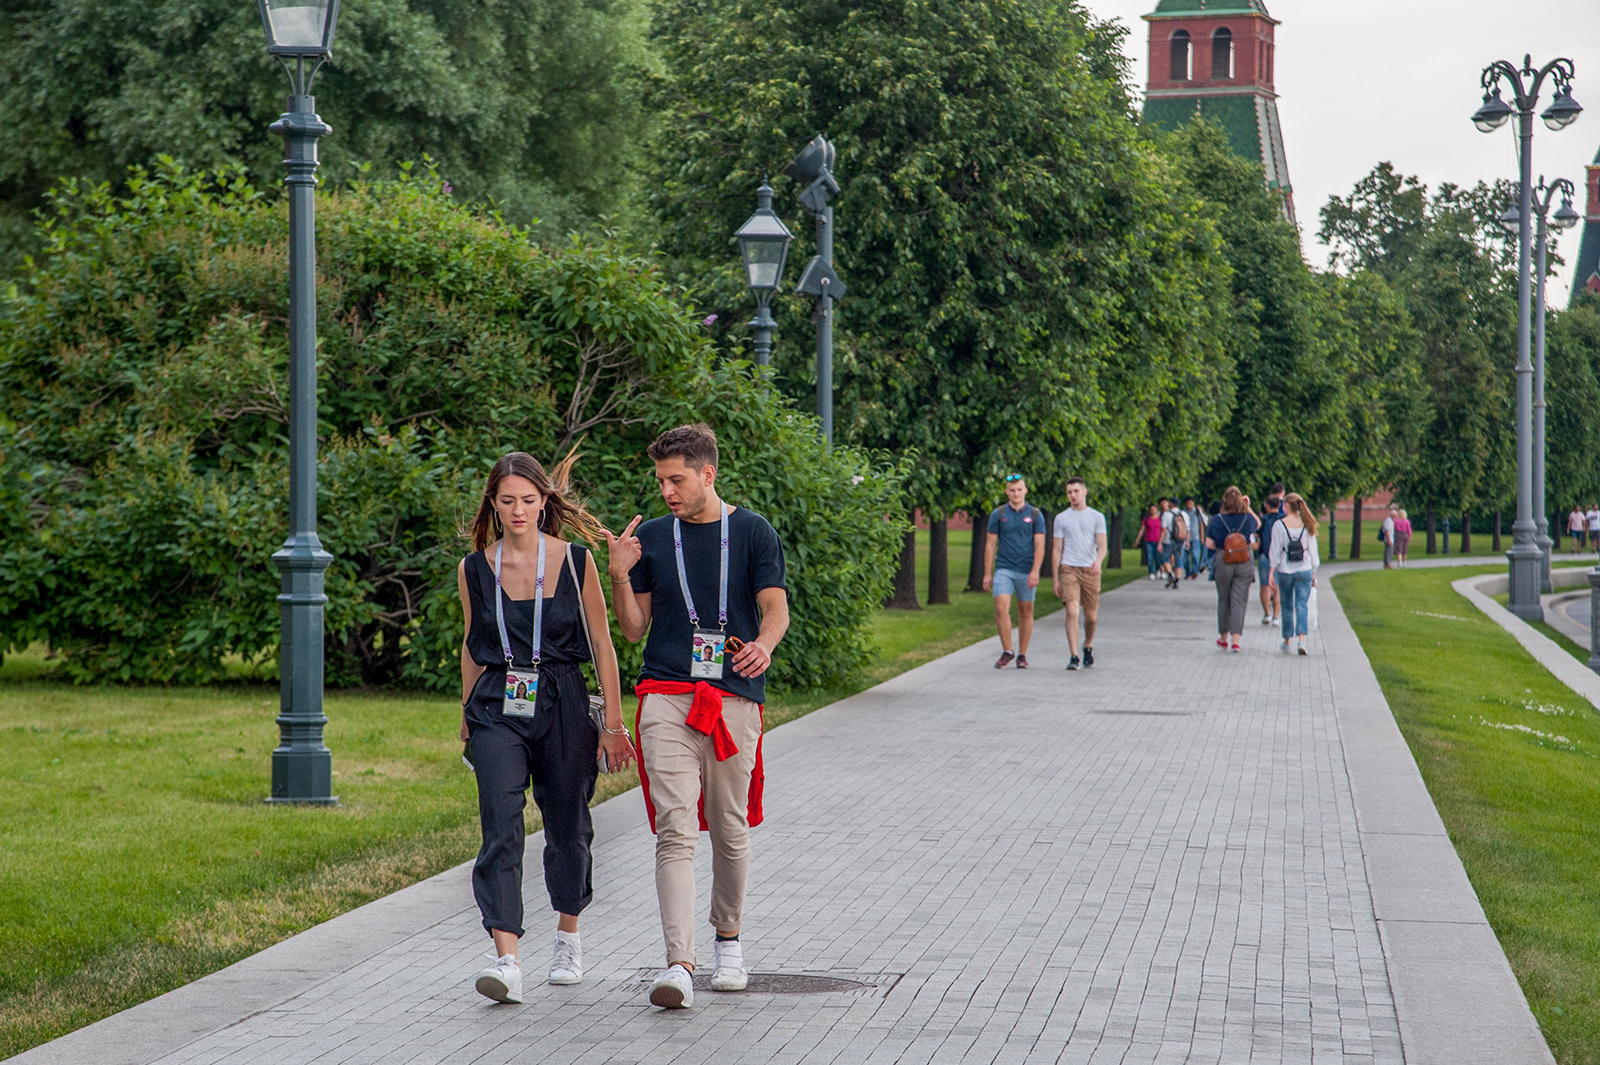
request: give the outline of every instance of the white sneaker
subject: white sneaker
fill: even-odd
[[[691,973],[681,964],[674,964],[662,973],[654,982],[651,988],[649,1000],[652,1005],[668,1009],[685,1008],[692,1006],[693,1000],[693,983]]]
[[[745,968],[741,943],[736,940],[714,942],[715,960],[710,987],[716,991],[744,991],[748,984],[749,975]]]
[[[553,985],[572,985],[582,982],[582,957],[579,936],[574,933],[563,933],[558,931],[554,948],[554,954],[549,973],[548,982]]]
[[[498,958],[495,963],[481,972],[476,979],[476,989],[480,994],[502,1003],[522,1003],[522,975],[516,956],[505,955]]]

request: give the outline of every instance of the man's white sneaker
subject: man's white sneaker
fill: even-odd
[[[714,942],[715,962],[710,987],[716,991],[744,991],[748,984],[749,975],[745,968],[741,943],[736,940]]]
[[[668,1009],[685,1008],[692,1006],[693,1000],[693,983],[691,973],[682,964],[674,964],[657,977],[651,988],[649,1000],[652,1005]]]
[[[582,957],[579,937],[575,934],[558,932],[554,948],[554,954],[549,973],[548,982],[553,985],[572,985],[582,982]]]
[[[482,971],[476,978],[476,989],[480,994],[502,1003],[522,1003],[522,975],[516,956],[506,955],[497,959],[494,964]]]

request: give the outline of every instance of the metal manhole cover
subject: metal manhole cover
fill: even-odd
[[[903,975],[896,973],[839,975],[806,973],[766,973],[752,972],[745,993],[750,994],[829,994],[865,998],[885,997]],[[660,971],[655,969],[640,970],[635,985],[638,989],[648,988]],[[710,969],[693,975],[694,989],[710,993]]]

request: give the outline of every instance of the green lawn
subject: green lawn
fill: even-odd
[[[1600,715],[1530,658],[1513,637],[1451,590],[1451,581],[1473,573],[1501,571],[1501,567],[1357,572],[1336,577],[1334,583],[1475,888],[1558,1060],[1565,1065],[1600,1062],[1600,877],[1600,836],[1592,828],[1600,819]]]
[[[336,810],[265,806],[278,700],[276,688],[246,681],[204,689],[80,689],[51,680],[51,663],[36,651],[5,658],[0,680],[0,907],[0,1058],[12,1054],[203,975],[337,914],[468,859],[477,848],[474,787],[455,740],[459,709],[453,698],[413,694],[329,693],[327,740],[335,755]],[[774,696],[767,708],[771,727],[993,633],[991,599],[964,591],[969,534],[950,534],[952,604],[915,611],[878,611],[871,630],[881,657],[855,685]],[[637,784],[632,771],[603,779],[597,802]],[[1131,568],[1107,573],[1108,589],[1140,573]],[[926,536],[922,537],[922,597],[926,601]],[[1040,613],[1059,606],[1046,592],[1039,600]]]

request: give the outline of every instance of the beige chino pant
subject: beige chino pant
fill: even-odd
[[[651,694],[644,698],[639,727],[639,745],[650,785],[650,797],[656,809],[656,881],[668,964],[694,964],[695,897],[694,856],[699,833],[698,803],[702,794],[713,850],[713,884],[710,922],[719,931],[740,930],[750,858],[748,815],[749,789],[761,727],[759,706],[753,701],[723,694],[723,719],[739,752],[724,761],[717,760],[712,738],[685,725],[694,696]]]

